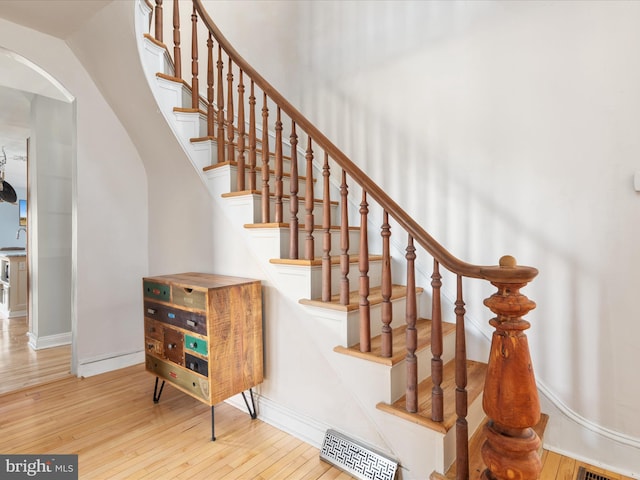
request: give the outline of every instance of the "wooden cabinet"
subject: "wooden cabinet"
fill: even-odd
[[[144,314],[146,369],[156,376],[155,402],[159,401],[165,381],[212,407],[212,439],[216,440],[213,429],[213,409],[214,405],[232,396],[249,390],[253,401],[252,387],[263,382],[262,304],[261,284],[258,280],[202,273],[183,273],[177,274],[143,278]],[[250,415],[255,419],[255,405],[252,412],[247,402]],[[158,391],[158,379],[163,381]]]
[[[27,311],[27,275],[26,256],[24,252],[10,252],[12,253],[0,254],[0,314],[9,318],[26,315]]]

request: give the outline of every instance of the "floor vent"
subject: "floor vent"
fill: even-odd
[[[588,470],[584,467],[579,467],[577,476],[575,480],[611,480],[610,478],[596,473]]]
[[[396,475],[398,463],[385,455],[363,445],[332,429],[326,431],[322,448],[320,452],[320,458],[342,470],[358,479],[375,480],[393,480]]]

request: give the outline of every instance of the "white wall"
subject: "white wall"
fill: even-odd
[[[639,286],[640,251],[634,242],[640,233],[640,197],[632,188],[632,177],[639,165],[640,57],[639,2],[492,2],[389,2],[384,1],[306,2],[209,2],[208,11],[237,50],[454,254],[476,264],[496,264],[501,254],[514,254],[520,263],[539,267],[540,275],[524,292],[539,305],[527,318],[533,323],[529,333],[535,370],[543,392],[571,416],[553,410],[546,445],[627,472],[640,473],[640,387],[627,372],[640,360],[640,325],[636,320],[635,292]],[[491,315],[480,303],[493,289],[469,281],[466,297],[469,316],[481,326]]]
[[[72,187],[75,150],[75,109],[73,104],[52,99],[35,94],[31,103],[31,117],[30,124],[33,132],[29,144],[29,203],[36,207],[28,218],[29,246],[29,287],[31,291],[29,311],[29,329],[30,345],[35,349],[71,343],[72,334],[71,302],[72,288]]]
[[[76,145],[73,183],[72,228],[73,232],[72,257],[72,273],[73,277],[71,311],[74,328],[73,371],[80,375],[88,375],[138,360],[140,348],[139,339],[142,335],[140,278],[148,271],[148,245],[147,182],[142,162],[126,131],[111,110],[93,81],[71,50],[63,41],[4,20],[0,18],[0,45],[26,58],[47,72],[76,98]]]
[[[71,47],[81,61],[126,130],[142,162],[146,176],[146,190],[138,192],[145,197],[140,205],[148,215],[140,227],[145,229],[144,241],[148,241],[148,274],[156,275],[189,271],[212,271],[213,231],[212,204],[210,196],[160,112],[145,79],[136,45],[134,30],[134,10],[137,2],[114,1],[101,10],[68,40]],[[136,189],[136,180],[132,179],[127,189]],[[141,279],[131,287],[141,291]],[[125,169],[119,176],[122,182],[128,173]],[[126,232],[123,239],[129,239],[132,232]],[[138,271],[126,271],[134,276]],[[137,321],[142,322],[141,316],[137,314]],[[137,208],[131,205],[126,208]]]

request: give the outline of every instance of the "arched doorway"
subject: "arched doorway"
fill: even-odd
[[[67,375],[71,364],[70,351],[73,340],[71,314],[72,292],[72,181],[75,150],[75,106],[73,97],[45,72],[13,52],[0,48],[0,69],[4,72],[0,84],[0,95],[5,99],[2,103],[15,106],[0,116],[0,145],[9,144],[9,161],[28,158],[28,169],[25,161],[24,177],[20,179],[20,170],[11,164],[12,181],[18,186],[20,199],[27,200],[27,221],[24,245],[18,237],[12,242],[26,246],[28,273],[28,313],[26,338],[10,339],[18,342],[29,341],[22,354],[8,348],[0,352],[3,369],[23,378],[4,383],[6,388],[17,387],[50,380],[52,376]],[[48,378],[41,377],[33,371],[47,372]],[[45,362],[52,362],[53,368],[42,368]],[[12,231],[11,225],[2,227],[6,231]]]

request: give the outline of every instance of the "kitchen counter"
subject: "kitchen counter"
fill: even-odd
[[[4,250],[0,249],[0,257],[11,257],[22,256],[26,256],[26,251],[25,249],[17,250]]]
[[[26,250],[17,248],[5,248],[0,249],[0,315],[10,318],[18,316],[22,316],[26,314],[27,286],[27,273]]]

